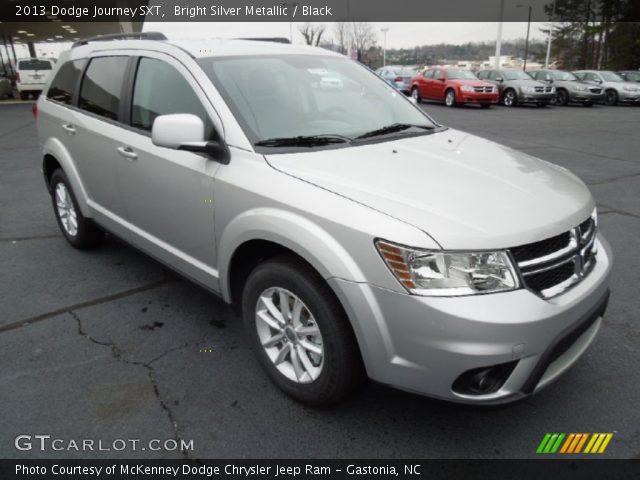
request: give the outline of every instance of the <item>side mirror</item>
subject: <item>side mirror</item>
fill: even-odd
[[[157,146],[178,150],[185,150],[209,155],[219,162],[224,164],[228,164],[230,159],[230,153],[228,148],[224,142],[208,141],[205,138],[205,127],[203,121],[195,115],[191,114],[169,114],[158,116],[154,121],[152,128],[152,143]]]

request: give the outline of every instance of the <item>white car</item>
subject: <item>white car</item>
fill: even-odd
[[[53,67],[53,62],[48,59],[43,59],[32,58],[26,59],[18,60],[16,67],[16,87],[22,100],[26,100],[30,94],[37,96],[42,91],[45,86]]]

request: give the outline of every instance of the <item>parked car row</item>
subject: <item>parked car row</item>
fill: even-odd
[[[498,103],[510,107],[519,104],[532,104],[542,108],[550,104],[563,106],[572,103],[576,103],[588,106],[598,103],[613,105],[621,103],[640,104],[640,71],[626,71],[620,72],[588,70],[573,72],[558,70],[538,70],[529,72],[513,69],[488,69],[475,72],[458,68],[428,68],[407,78],[412,69],[395,66],[379,68],[376,73],[398,89],[411,96],[418,102],[429,100],[441,102],[451,107],[461,104],[478,104],[485,108]]]

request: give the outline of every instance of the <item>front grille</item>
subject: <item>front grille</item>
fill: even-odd
[[[569,245],[571,237],[569,232],[564,232],[564,233],[548,239],[521,246],[510,249],[512,254],[517,263],[521,263],[548,255],[567,247]]]
[[[474,88],[474,92],[481,93],[492,93],[493,91],[493,87],[491,86],[475,86]]]
[[[538,292],[544,291],[570,279],[575,272],[575,262],[571,260],[552,269],[530,275],[526,279],[526,283],[529,288]]]
[[[537,86],[535,87],[533,88],[535,88],[535,92],[540,93],[544,92],[545,87]]]
[[[595,94],[599,94],[603,91],[599,88],[589,88],[590,92]]]
[[[553,88],[554,87],[549,86],[545,88],[545,92],[549,93],[552,92]]]
[[[591,217],[569,231],[544,240],[516,247],[510,249],[511,254],[517,265],[525,286],[545,298],[550,298],[564,292],[569,288],[582,280],[592,269],[595,263],[595,247],[596,225],[594,217]]]

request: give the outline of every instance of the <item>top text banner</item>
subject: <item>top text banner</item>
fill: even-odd
[[[640,16],[637,0],[617,0],[615,12],[602,11],[610,2],[598,0],[502,0],[390,0],[172,0],[0,0],[0,22],[45,22],[58,20],[71,22],[120,21],[173,22],[177,21],[212,22],[318,22],[367,21],[401,22],[405,21],[436,22],[456,21],[461,22],[495,22],[499,21],[516,22],[527,22],[531,6],[531,21],[543,22],[554,21],[584,21],[597,22],[604,18],[610,21],[638,21]]]

